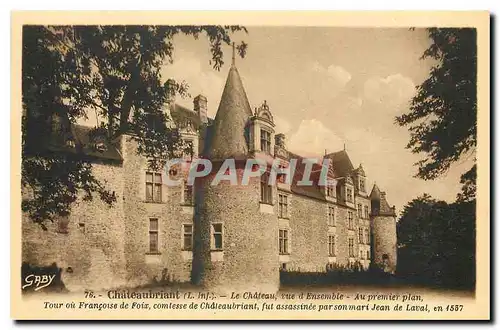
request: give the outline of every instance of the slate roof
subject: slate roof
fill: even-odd
[[[395,215],[395,210],[391,207],[386,199],[386,195],[385,192],[381,192],[380,205],[380,211],[379,211],[381,215]]]
[[[49,147],[50,150],[55,151],[59,151],[73,153],[77,154],[80,153],[84,156],[91,159],[98,159],[121,162],[123,160],[117,144],[111,142],[106,139],[102,139],[102,141],[106,147],[103,151],[98,151],[95,147],[94,141],[91,140],[92,133],[91,133],[94,128],[82,125],[71,125],[69,129],[65,132],[61,132],[62,135],[55,137]],[[74,147],[69,146],[65,143],[68,139],[72,139],[74,142]]]
[[[379,202],[380,207],[379,212],[380,215],[386,215],[395,216],[395,212],[394,208],[390,206],[386,198],[386,193],[381,191],[380,190],[376,184],[375,183],[370,194],[370,199],[373,201],[379,201]]]
[[[371,200],[380,200],[381,194],[380,195],[380,190],[376,183],[375,183],[369,196]]]
[[[314,164],[312,170],[310,179],[313,182],[311,186],[299,185],[298,186],[298,182],[302,180],[304,174],[305,166],[303,162],[303,157],[296,154],[289,152],[290,158],[297,159],[297,164],[296,168],[291,184],[291,189],[293,193],[298,194],[317,199],[325,200],[325,197],[321,191],[321,187],[318,185],[319,179],[319,175],[322,168],[320,164]]]
[[[325,155],[326,158],[330,158],[332,160],[332,164],[335,172],[338,177],[345,177],[350,175],[354,169],[353,165],[348,155],[346,150],[342,150],[337,152],[336,152]]]
[[[170,112],[171,116],[175,123],[179,123],[182,122],[187,119],[191,120],[191,121],[197,129],[201,125],[201,121],[196,111],[187,108],[183,106],[176,103],[171,107]]]
[[[253,115],[239,74],[234,63],[230,68],[218,110],[211,129],[211,136],[207,151],[208,158],[215,160],[223,160],[229,158],[246,158],[248,154],[247,140],[248,138],[247,125],[249,118]]]
[[[313,185],[309,186],[299,185],[297,183],[302,180],[305,168],[305,164],[303,162],[304,157],[289,151],[288,154],[290,159],[297,159],[297,164],[291,187],[292,192],[298,194],[317,199],[326,200],[325,196],[321,190],[322,187],[318,184],[322,167],[322,159],[320,164],[314,164],[311,173],[311,180],[313,181]],[[345,177],[350,175],[353,170],[352,164],[346,151],[344,150],[338,152],[329,154],[324,157],[331,158],[331,164],[333,167],[334,173],[334,177],[338,179],[339,183],[345,182]],[[344,205],[339,199],[336,201]]]

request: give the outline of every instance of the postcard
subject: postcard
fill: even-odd
[[[489,12],[153,12],[12,12],[11,207],[11,318],[19,320],[218,320],[222,319],[303,320],[490,320],[490,161]]]

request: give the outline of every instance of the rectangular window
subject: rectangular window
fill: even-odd
[[[335,226],[335,208],[331,206],[329,206],[328,209],[328,225],[331,226]]]
[[[366,236],[365,242],[366,244],[370,244],[370,237],[368,229],[365,229],[365,238]]]
[[[262,130],[260,131],[261,135],[261,149],[262,151],[267,153],[271,153],[271,133],[265,130]]]
[[[194,198],[193,189],[193,185],[188,185],[188,184],[187,180],[184,180],[183,200],[183,203],[186,205],[194,205]]]
[[[363,229],[361,228],[359,228],[359,243],[362,244],[363,244],[364,240],[363,239]]]
[[[335,256],[335,236],[333,235],[329,235],[328,238],[328,246],[329,256]]]
[[[359,181],[359,190],[363,192],[365,192],[365,180],[360,178]]]
[[[363,251],[360,250],[359,253],[359,257],[361,260],[364,259],[364,255]]]
[[[348,211],[348,229],[353,230],[354,228],[353,217],[353,213],[352,211]]]
[[[364,206],[364,210],[365,218],[368,219],[369,219],[369,209],[367,205]]]
[[[360,218],[360,220],[363,216],[362,211],[362,204],[358,203],[357,208],[358,214],[358,218]]]
[[[287,167],[281,164],[279,166],[279,170],[277,174],[276,181],[280,183],[286,183],[287,179],[287,175],[280,171],[284,171],[286,168]]]
[[[288,196],[283,194],[279,194],[279,217],[282,218],[288,218]]]
[[[326,193],[328,197],[334,197],[334,188],[332,186],[328,185],[326,189]]]
[[[366,252],[366,259],[369,260],[370,260],[370,252],[368,249]]]
[[[348,247],[349,257],[354,257],[354,240],[353,238],[349,238],[348,243]]]
[[[183,157],[186,158],[192,158],[194,155],[194,144],[192,140],[186,140],[183,152]]]
[[[352,202],[353,200],[352,190],[351,188],[347,188],[346,191],[346,199],[348,202]]]
[[[162,177],[160,173],[150,172],[146,172],[146,201],[149,202],[154,202],[158,203],[162,202]]]
[[[222,223],[216,223],[212,224],[212,231],[213,235],[212,248],[216,250],[222,250],[223,248],[223,228]]]
[[[182,249],[185,250],[192,250],[193,240],[193,225],[191,224],[183,224],[182,231],[183,231],[182,236],[183,234],[183,244]]]
[[[288,234],[288,230],[279,230],[279,253],[282,254],[288,254],[289,252],[288,245],[289,241]]]
[[[261,202],[264,203],[268,204],[272,204],[272,187],[268,184],[269,179],[269,175],[267,172],[261,175]]]
[[[149,221],[149,252],[152,253],[158,253],[158,219],[156,218],[150,218]]]

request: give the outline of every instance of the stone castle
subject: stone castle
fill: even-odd
[[[172,97],[164,110],[180,129],[185,142],[192,145],[194,154],[185,157],[202,156],[212,161],[213,170],[206,178],[198,178],[193,186],[187,184],[187,170],[180,167],[161,172],[153,172],[148,168],[146,160],[136,153],[136,143],[126,134],[111,142],[92,138],[89,127],[75,125],[71,127],[72,143],[65,146],[61,152],[82,152],[92,160],[95,176],[105,181],[118,197],[116,204],[110,208],[97,198],[92,201],[75,204],[69,216],[47,225],[49,230],[45,231],[23,214],[22,260],[32,265],[45,266],[55,263],[61,268],[63,281],[69,290],[102,289],[148,284],[154,281],[189,281],[212,290],[249,290],[274,291],[279,289],[279,269],[303,271],[323,271],[334,265],[358,264],[367,269],[373,262],[388,272],[394,272],[396,265],[396,216],[394,207],[390,207],[383,192],[375,184],[368,195],[366,176],[362,166],[355,168],[345,150],[324,155],[331,160],[328,171],[329,185],[323,186],[317,183],[322,165],[313,165],[310,186],[297,185],[305,169],[300,156],[288,151],[284,134],[275,134],[273,116],[266,102],[252,111],[233,59],[215,119],[207,117],[207,99],[201,95],[195,97],[193,110],[178,105]],[[224,160],[235,159],[239,183],[246,159],[259,158],[271,163],[277,159],[283,169],[289,166],[291,158],[299,161],[294,175],[288,184],[281,176],[273,186],[268,183],[268,171],[260,177],[251,178],[248,185],[231,185],[224,181],[213,187],[210,182]],[[171,179],[179,179],[183,184],[172,186],[164,184],[167,176]],[[24,199],[30,194],[23,192]]]

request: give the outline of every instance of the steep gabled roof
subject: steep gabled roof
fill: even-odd
[[[220,160],[228,158],[243,158],[247,156],[248,150],[246,132],[248,120],[253,115],[239,74],[234,62],[229,71],[225,86],[214,122],[212,126],[212,134],[208,148],[208,157],[213,160]]]
[[[298,182],[302,180],[304,175],[305,169],[305,165],[303,162],[303,158],[295,154],[291,153],[291,158],[296,158],[297,160],[296,168],[294,174],[291,184],[291,189],[293,193],[321,200],[325,200],[324,196],[319,185],[318,185],[320,173],[322,168],[320,164],[313,164],[310,179],[312,181],[312,185],[308,186],[304,185],[299,185]]]
[[[345,177],[351,174],[351,173],[354,169],[353,165],[345,149],[340,151],[336,152],[325,155],[325,158],[329,158],[332,160],[332,164],[335,172],[339,177]]]

